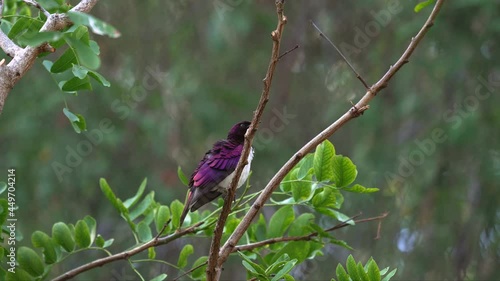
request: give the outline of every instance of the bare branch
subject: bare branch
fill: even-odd
[[[0,67],[0,114],[2,113],[5,102],[9,93],[14,86],[27,72],[33,65],[37,57],[42,52],[51,51],[55,50],[51,46],[46,43],[36,47],[28,46],[24,48],[21,48],[12,42],[4,33],[0,31],[0,46],[5,52],[5,53],[14,58],[5,66]],[[40,32],[47,31],[54,31],[61,30],[70,25],[71,23],[70,19],[64,14],[49,14],[46,21],[40,30]],[[83,0],[70,11],[89,12],[94,6],[98,0]],[[2,6],[3,8],[3,1],[1,1]]]
[[[344,60],[355,74],[356,76],[361,82],[368,91],[369,87],[367,83],[365,81],[355,69],[353,66],[344,55],[336,45],[323,33],[315,23],[312,20],[310,21],[314,28],[319,32],[320,36],[324,38],[328,41],[330,45],[332,45]]]
[[[296,46],[280,55],[278,58],[278,62],[280,60],[285,56],[290,53],[299,48],[299,45],[296,45]]]
[[[311,140],[295,153],[275,175],[269,182],[232,234],[221,249],[219,257],[219,264],[224,263],[250,225],[253,220],[267,200],[289,171],[308,153],[342,127],[345,123],[358,116],[362,112],[367,109],[368,104],[375,96],[378,92],[384,88],[395,74],[408,60],[415,49],[432,25],[445,0],[437,0],[432,12],[419,32],[411,41],[409,45],[403,54],[398,60],[379,81],[370,88],[355,106],[350,109],[341,117]]]
[[[41,11],[47,18],[50,17],[51,14],[37,2],[33,0],[22,0],[27,4],[33,6]]]
[[[170,243],[170,242],[188,234],[194,233],[198,231],[198,227],[204,222],[200,222],[192,226],[164,237],[160,238],[157,236],[148,242],[130,250],[126,251],[110,256],[96,260],[69,271],[53,279],[53,281],[60,281],[67,280],[76,276],[84,272],[94,268],[99,267],[117,260],[125,260],[149,248]]]
[[[280,46],[284,27],[287,21],[286,17],[283,12],[285,0],[275,0],[278,21],[276,30],[271,32],[271,36],[273,43],[271,58],[266,75],[263,81],[264,85],[262,93],[257,108],[255,112],[250,126],[245,135],[245,140],[243,150],[241,155],[233,178],[220,215],[215,228],[210,250],[207,269],[206,268],[207,281],[219,280],[221,272],[222,265],[225,259],[221,262],[219,258],[220,242],[222,236],[225,223],[228,216],[231,211],[231,205],[234,199],[236,187],[244,167],[247,163],[247,159],[251,149],[251,145],[262,115],[269,98],[269,93],[275,69],[279,60]]]

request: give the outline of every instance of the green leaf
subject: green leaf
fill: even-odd
[[[65,115],[70,121],[72,125],[72,126],[76,133],[81,133],[82,131],[86,131],[86,122],[83,116],[79,114],[75,114],[68,110],[70,109],[64,107],[63,112]]]
[[[75,246],[75,242],[72,236],[71,232],[69,228],[66,224],[62,222],[57,222],[59,223],[54,224],[52,230],[52,237],[57,244],[61,245],[66,252],[71,252],[73,251]]]
[[[357,270],[358,276],[359,276],[361,281],[370,281],[368,277],[368,275],[364,269],[363,264],[362,266],[361,262],[358,262],[357,266]]]
[[[310,231],[308,226],[309,226],[312,221],[314,221],[314,215],[310,213],[302,213],[298,218],[294,220],[290,226],[290,228],[288,234],[290,236],[299,236],[308,234]]]
[[[93,243],[96,236],[96,222],[94,218],[88,215],[83,218],[89,229],[90,239],[90,244],[89,246]]]
[[[86,248],[90,246],[91,244],[90,231],[88,226],[86,222],[82,220],[80,220],[76,223],[75,230],[75,240],[77,245],[81,248]]]
[[[102,76],[102,75],[95,71],[89,70],[88,75],[98,82],[102,85],[106,87],[110,87],[110,82]]]
[[[322,191],[319,192],[313,197],[312,202],[313,205],[316,209],[321,208],[334,208],[339,209],[341,206],[343,202],[343,197],[341,193],[337,190],[336,189],[331,187],[332,186],[325,186]]]
[[[271,280],[272,281],[277,281],[279,280],[293,269],[298,260],[297,259],[293,259],[293,260],[287,262],[283,267]]]
[[[288,254],[291,259],[297,259],[299,263],[303,262],[308,256],[310,250],[311,244],[309,241],[298,241],[294,242],[291,242],[285,245],[276,255],[277,256],[283,255],[284,253]]]
[[[70,69],[73,65],[78,63],[77,60],[76,56],[74,52],[71,48],[68,48],[59,59],[54,62],[51,67],[50,70],[51,73],[59,73],[63,72],[68,69]]]
[[[370,281],[380,281],[381,279],[380,271],[379,270],[378,266],[374,260],[372,259],[371,259],[368,264],[368,266],[367,273]]]
[[[31,239],[31,241],[34,247],[39,248],[43,248],[43,252],[44,258],[46,264],[52,264],[56,262],[57,260],[56,246],[51,238],[45,233],[41,231],[36,231],[32,234]]]
[[[338,245],[352,251],[353,250],[355,250],[350,246],[346,243],[346,242],[342,240],[339,240],[332,238],[328,241],[332,244]]]
[[[179,180],[180,178],[181,183],[185,185],[186,186],[190,185],[189,184],[189,182],[186,176],[182,170],[180,166],[178,166],[177,172]]]
[[[172,224],[174,227],[179,226],[180,221],[180,217],[182,213],[183,209],[183,204],[178,200],[176,200],[172,202],[170,208],[172,215]]]
[[[313,194],[312,193],[312,184],[311,182],[312,178],[312,174],[308,174],[303,180],[292,181],[291,186],[292,184],[292,192],[293,198],[295,202],[299,202],[308,201]],[[299,170],[295,170],[297,171],[296,173],[298,174]],[[294,177],[294,175],[291,176]]]
[[[152,233],[150,228],[146,223],[142,221],[137,226],[138,237],[141,242],[146,242],[152,239]]]
[[[76,55],[78,59],[78,63],[88,68],[93,70],[97,69],[100,65],[100,60],[99,58],[92,49],[85,41],[84,37],[81,39],[76,39],[72,36],[65,36],[65,40]]]
[[[336,270],[336,274],[339,281],[350,281],[349,276],[341,264],[338,264]]]
[[[193,271],[191,275],[192,278],[197,280],[202,278],[205,274],[205,266],[201,266],[202,264],[206,264],[208,257],[206,256],[202,256],[195,261],[192,267],[193,268],[200,266],[200,267]]]
[[[238,253],[243,259],[242,263],[247,270],[258,276],[263,277],[265,278],[266,276],[265,270],[259,265],[254,262],[248,257],[242,253],[240,252],[238,252]]]
[[[161,274],[154,278],[149,281],[162,281],[167,278],[168,275],[164,273]],[[151,247],[150,249],[152,249]]]
[[[103,246],[102,247],[102,248],[106,248],[112,245],[114,241],[114,239],[112,238],[110,239],[109,239],[105,241]]]
[[[414,11],[418,13],[420,11],[426,7],[434,3],[434,0],[426,0],[428,1],[421,2],[417,4],[414,8]]]
[[[361,185],[357,184],[356,184],[353,186],[348,188],[342,189],[345,191],[356,193],[371,193],[379,191],[379,189],[377,188],[367,188]]]
[[[350,276],[352,280],[361,280],[361,277],[358,275],[356,262],[352,256],[353,255],[349,255],[347,261],[346,266],[348,273]]]
[[[148,259],[153,260],[155,259],[156,255],[155,249],[154,247],[150,247],[149,249],[148,247]]]
[[[22,246],[18,249],[17,254],[17,258],[18,262],[22,269],[23,269],[32,276],[35,277],[42,275],[44,272],[44,266],[42,261],[38,254],[33,250],[27,247]]]
[[[291,179],[291,175],[294,170],[292,170],[285,176],[280,184],[280,189],[284,192],[290,192],[292,188]]]
[[[0,194],[1,194],[7,190],[7,184],[4,182],[0,182]]]
[[[159,233],[162,229],[166,222],[167,223],[170,219],[170,211],[168,207],[169,206],[162,205],[156,210],[155,222],[157,233]],[[163,233],[165,233],[168,229],[169,227],[167,226],[164,231]]]
[[[79,12],[71,11],[67,13],[70,18],[74,24],[81,24],[90,27],[92,31],[96,34],[101,35],[106,35],[112,38],[118,38],[121,34],[117,29],[110,25],[88,14]]]
[[[82,66],[75,64],[73,64],[72,69],[72,73],[77,77],[81,79],[85,78],[87,76],[88,70],[88,69]]]
[[[92,87],[90,83],[90,79],[87,77],[82,78],[84,79],[77,78],[79,77],[74,77],[69,80],[61,82],[61,90],[62,90],[66,92],[74,92],[82,90],[92,90]]]
[[[337,187],[344,187],[350,184],[356,179],[357,173],[356,167],[350,159],[341,155],[334,155],[332,164],[333,168],[333,175],[332,180]]]
[[[44,32],[33,32],[27,33],[19,38],[18,41],[21,44],[29,46],[38,46],[42,44],[43,43],[56,41],[62,38],[63,34],[59,32],[51,31],[46,31]]]
[[[140,198],[144,192],[145,189],[147,185],[147,178],[145,178],[142,182],[136,194],[132,197],[124,201],[124,203],[123,203],[126,208],[130,210],[130,208],[136,204],[140,199]]]
[[[20,268],[16,268],[15,271],[15,273],[9,272],[6,273],[5,281],[11,281],[30,280],[35,280],[33,277],[24,270]]]
[[[393,270],[386,275],[382,280],[383,281],[388,281],[396,274],[397,270],[397,268]]]
[[[137,218],[141,215],[145,214],[145,212],[149,209],[151,205],[155,203],[154,198],[155,193],[156,192],[152,191],[147,195],[146,195],[144,199],[139,203],[135,209],[130,212],[130,218],[131,220],[135,220]]]
[[[7,200],[2,198],[1,200],[0,198],[0,225],[3,225],[5,222],[8,216],[9,211],[8,209],[9,207],[8,202]],[[1,255],[0,257],[1,259]]]
[[[100,234],[98,234],[95,241],[96,246],[100,248],[103,248],[105,240],[104,239]]]
[[[332,158],[335,154],[335,150],[333,144],[327,140],[326,140],[318,146],[314,154],[314,158],[313,162],[315,175],[318,181],[328,181],[332,178],[333,174],[332,162]]]
[[[14,23],[8,34],[8,37],[12,39],[14,39],[21,34],[27,31],[32,23],[34,19],[21,17]]]
[[[179,268],[183,268],[187,266],[187,260],[190,255],[194,253],[194,249],[192,245],[190,244],[188,244],[184,246],[180,253],[177,265]]]
[[[299,169],[297,175],[297,179],[301,180],[302,179],[303,179],[310,174],[313,169],[314,158],[314,154],[310,153],[311,154],[307,154],[299,163]]]
[[[111,189],[107,182],[104,178],[100,178],[99,184],[102,191],[107,198],[116,209],[121,213],[122,211],[121,207],[119,205],[118,198],[117,200],[116,196]]]
[[[295,218],[294,212],[292,206],[283,206],[272,216],[269,222],[268,231],[268,238],[271,238],[283,236],[287,229],[294,220]]]

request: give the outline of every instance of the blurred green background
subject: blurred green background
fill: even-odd
[[[37,229],[47,232],[56,221],[74,222],[89,214],[97,219],[99,234],[116,239],[111,251],[123,250],[133,244],[126,225],[99,190],[98,179],[104,176],[120,198],[133,196],[143,178],[148,177],[148,190],[155,190],[158,201],[167,204],[176,199],[183,201],[186,191],[177,178],[177,165],[189,175],[205,151],[236,122],[251,118],[259,99],[272,45],[270,34],[277,24],[274,1],[224,0],[207,1],[111,0],[98,2],[92,14],[114,25],[123,35],[117,39],[94,36],[101,48],[101,73],[113,83],[109,89],[95,84],[94,90],[74,96],[62,93],[39,61],[15,87],[8,97],[0,123],[0,180],[6,181],[7,168],[16,167],[17,180],[18,228],[26,238],[21,242],[30,245],[29,236]],[[338,153],[348,156],[357,164],[360,184],[381,189],[377,194],[347,197],[342,212],[352,215],[362,212],[365,217],[391,212],[381,225],[381,238],[376,241],[377,223],[366,224],[344,229],[335,234],[355,248],[354,258],[365,261],[372,255],[381,267],[399,268],[395,280],[439,280],[465,278],[469,280],[500,280],[500,112],[498,108],[500,83],[499,46],[500,19],[499,0],[455,0],[446,2],[434,26],[405,66],[373,101],[365,115],[349,123],[331,138]],[[297,149],[336,119],[364,94],[364,89],[333,48],[318,36],[309,23],[311,18],[339,45],[369,84],[375,83],[399,57],[428,16],[430,7],[416,14],[413,10],[417,0],[337,1],[318,0],[314,1],[288,1],[284,11],[288,18],[282,45],[283,52],[297,45],[301,47],[282,59],[276,70],[268,106],[255,141],[256,155],[253,163],[252,190],[259,191]],[[297,280],[329,280],[337,263],[344,263],[349,251],[332,244],[318,260],[308,261],[293,272]],[[133,280],[137,278],[126,262],[117,262],[81,275],[77,280]],[[197,243],[196,253],[190,260],[208,252],[209,241],[187,238],[157,249],[159,258],[174,262],[185,241]],[[66,102],[73,112],[84,114],[89,132],[76,135],[62,111]],[[241,263],[234,259],[225,266],[223,277],[233,281],[246,278]],[[71,151],[81,150],[91,134],[99,140],[82,159],[73,158]],[[90,252],[86,258],[71,259],[53,272],[61,273],[95,257]],[[160,264],[147,264],[142,268],[177,276],[176,270]],[[96,132],[104,119],[113,126],[111,132]],[[58,173],[53,168],[60,163],[69,169]],[[64,50],[59,50],[48,58],[54,61]],[[264,212],[268,217],[274,210],[270,208]]]

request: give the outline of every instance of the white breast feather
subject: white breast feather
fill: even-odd
[[[240,178],[238,182],[237,188],[241,187],[246,181],[250,173],[251,163],[253,159],[254,155],[254,150],[255,149],[251,148],[249,155],[247,159],[248,164],[244,167]],[[222,181],[216,188],[225,193],[230,186],[231,182],[234,177],[235,172],[233,172]]]

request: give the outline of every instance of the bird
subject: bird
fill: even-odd
[[[241,121],[233,126],[227,135],[227,139],[217,141],[213,146],[204,156],[192,174],[189,181],[189,189],[186,203],[180,218],[179,228],[181,227],[188,212],[189,211],[193,212],[222,195],[226,197],[232,181],[234,177],[236,168],[242,153],[244,144],[245,134],[251,123],[248,121]],[[247,162],[237,184],[237,188],[241,187],[248,177],[250,172],[251,162],[254,156],[254,149],[251,147]]]

